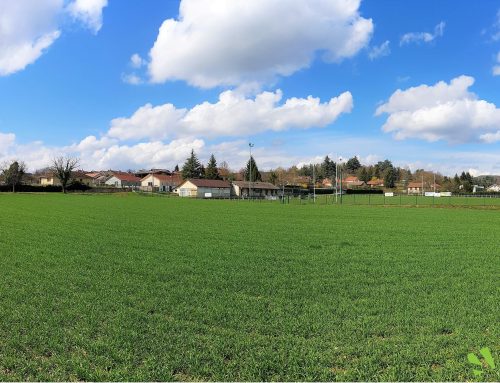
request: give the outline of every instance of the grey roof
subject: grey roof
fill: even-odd
[[[274,190],[278,190],[280,189],[276,186],[270,183],[257,181],[258,182],[251,182],[251,186],[248,181],[233,181],[232,183],[237,186],[241,188],[249,188],[249,185],[253,189],[261,189]]]

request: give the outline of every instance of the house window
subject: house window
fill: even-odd
[[[152,182],[148,182],[148,186],[153,186],[153,183]]]

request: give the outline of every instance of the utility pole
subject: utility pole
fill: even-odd
[[[336,163],[335,181],[335,203],[339,202],[338,201],[338,160]]]
[[[423,173],[421,177],[422,192],[422,196],[426,195],[424,193],[424,178]]]
[[[151,196],[153,196],[154,182],[154,175],[155,173],[153,168],[151,171],[152,182],[151,183]]]
[[[251,185],[252,179],[252,147],[254,147],[254,145],[253,143],[249,143],[250,158],[249,163],[249,200],[251,197],[251,191],[252,183]]]
[[[316,199],[315,188],[316,190],[315,185],[315,164],[312,165],[313,167],[312,171],[313,175],[313,201],[315,204]]]
[[[342,164],[340,167],[340,193],[341,205],[342,203]],[[338,162],[341,163],[342,159],[342,157],[339,157]],[[336,178],[338,181],[338,175],[337,173]],[[338,170],[337,171],[338,173]]]

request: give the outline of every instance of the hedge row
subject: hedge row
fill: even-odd
[[[49,185],[45,186],[37,185],[26,185],[22,184],[16,186],[15,190],[18,192],[62,192],[62,186],[55,186]],[[75,183],[68,186],[67,189],[69,191],[87,191],[93,188],[83,184]],[[0,185],[0,192],[12,192],[12,185]]]

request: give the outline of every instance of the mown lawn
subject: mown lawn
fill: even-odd
[[[494,210],[301,205],[229,201],[207,201],[129,196],[0,194],[0,380],[420,380],[499,380],[500,312],[500,211]],[[482,377],[474,377],[466,355],[483,347],[491,347],[498,368],[486,370]]]

